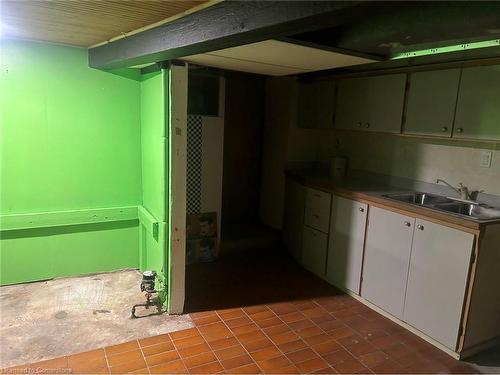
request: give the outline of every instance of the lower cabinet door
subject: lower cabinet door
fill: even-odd
[[[303,228],[303,238],[302,242],[303,246],[302,251],[302,265],[308,270],[321,277],[324,277],[326,265],[327,244],[328,240],[328,235],[305,225]]]
[[[432,223],[417,218],[410,263],[403,320],[452,350],[456,349],[469,268],[474,242],[474,235],[455,229]]]
[[[283,222],[283,241],[286,248],[293,257],[300,263],[302,262],[302,231],[304,220],[305,194],[305,190],[304,186],[290,179],[287,178],[285,188],[285,198]]]
[[[375,207],[370,207],[366,239],[361,292],[362,297],[401,320],[403,313],[407,276],[415,219],[410,217]]]
[[[328,246],[327,269],[327,280],[334,285],[340,288],[347,289],[359,295],[360,282],[367,214],[368,205],[351,200],[335,196],[333,196],[332,211],[330,233],[330,238]]]

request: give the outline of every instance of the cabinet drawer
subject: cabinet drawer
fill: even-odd
[[[302,265],[308,270],[321,277],[323,277],[325,273],[328,237],[326,234],[312,228],[305,226],[304,225],[303,232]]]
[[[329,228],[330,214],[331,198],[331,194],[308,188],[306,191],[306,197],[304,217],[304,223],[309,226],[328,234]]]

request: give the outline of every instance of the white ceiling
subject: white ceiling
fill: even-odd
[[[188,62],[211,67],[276,76],[280,76],[321,70],[376,62],[373,60],[304,46],[276,40],[268,40],[260,42],[249,44],[181,58]]]

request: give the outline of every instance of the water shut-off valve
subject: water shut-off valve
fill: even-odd
[[[149,271],[144,271],[142,275],[142,279],[140,285],[140,290],[145,293],[146,303],[141,304],[137,304],[132,307],[131,316],[133,318],[139,318],[135,314],[136,308],[140,306],[146,307],[144,308],[148,310],[150,306],[156,306],[157,311],[154,315],[162,313],[162,308],[161,304],[157,302],[152,300],[153,294],[159,293],[155,288],[155,284],[157,273],[153,269]]]

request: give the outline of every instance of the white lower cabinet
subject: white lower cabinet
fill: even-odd
[[[285,189],[285,200],[283,222],[283,241],[290,254],[300,263],[302,259],[302,236],[304,220],[305,194],[305,190],[304,186],[290,179],[287,179]]]
[[[368,205],[340,197],[334,196],[332,203],[332,211],[330,229],[330,238],[328,246],[327,267],[327,280],[332,284],[340,288],[349,290],[359,295],[359,293],[364,242]]]
[[[374,207],[370,207],[366,238],[361,295],[365,299],[401,320],[403,314],[407,277],[415,218]]]
[[[302,244],[302,264],[306,269],[319,276],[324,278],[326,263],[326,259],[328,238],[327,234],[304,225],[303,227]]]
[[[314,189],[306,188],[305,201],[304,223],[308,226],[323,232],[324,233],[328,233],[330,220],[331,194]]]
[[[469,228],[458,229],[414,217],[412,213],[396,212],[313,189],[304,187],[301,183],[287,182],[287,201],[284,222],[284,241],[291,252],[307,270],[341,289],[360,295],[362,301],[366,301],[419,331],[438,347],[460,355],[469,355],[475,352],[477,345],[487,344],[500,336],[497,311],[500,305],[496,302],[500,278],[497,265],[500,236],[500,223],[488,225],[486,231],[469,233]],[[470,300],[467,291],[469,280],[473,280]],[[479,235],[483,236],[476,255],[476,242]],[[462,325],[466,325],[465,334],[462,330]],[[473,263],[472,254],[477,256]]]
[[[411,255],[403,320],[452,350],[456,349],[464,300],[469,268],[474,242],[474,235],[458,230],[429,222],[417,218]]]

